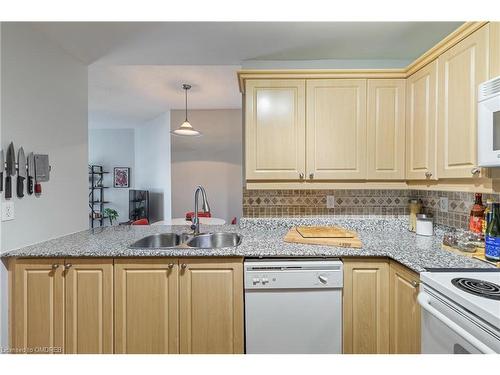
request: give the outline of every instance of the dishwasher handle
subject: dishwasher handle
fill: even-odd
[[[431,305],[429,297],[426,293],[420,292],[418,295],[417,299],[422,308],[428,312],[437,319],[444,324],[450,329],[483,353],[488,354],[496,354],[496,352],[476,338],[457,324],[451,320],[445,315]]]

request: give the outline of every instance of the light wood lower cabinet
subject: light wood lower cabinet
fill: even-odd
[[[227,260],[202,258],[200,259],[180,259],[180,349],[180,353],[244,353],[243,293],[243,273],[242,260],[226,259]]]
[[[344,265],[344,272],[343,325],[344,329],[343,338],[343,352],[349,354],[374,354],[389,353],[389,262],[384,259],[343,259]]]
[[[65,325],[66,329],[65,336],[65,353],[84,354],[113,354],[113,259],[76,259],[74,260],[66,260],[63,273],[65,281]]]
[[[115,307],[116,311],[115,334],[115,353],[178,353],[178,264],[177,259],[154,258],[156,259],[115,259]]]
[[[180,258],[76,259],[14,259],[8,264],[11,275],[11,347],[14,352],[106,353],[244,353],[243,283],[243,258]]]
[[[12,339],[11,348],[14,353],[40,353],[55,352],[60,353],[64,352],[64,286],[63,269],[64,261],[60,259],[23,259],[13,261],[10,265],[12,274],[11,299],[12,303],[11,326],[11,333]]]
[[[377,259],[345,258],[344,263],[344,331],[343,335],[344,353],[353,354],[378,354],[382,353],[401,354],[413,354],[420,353],[420,308],[417,301],[419,278],[417,274],[397,262],[383,259]]]
[[[413,272],[396,262],[391,261],[390,266],[390,353],[395,354],[417,354],[421,352],[421,348],[420,339],[421,335],[420,326],[420,307],[417,298],[419,290],[419,275]]]
[[[59,353],[113,353],[113,259],[74,259],[70,261],[62,259],[17,259],[10,267],[13,273],[12,300],[12,348],[16,351],[31,353],[51,351]]]

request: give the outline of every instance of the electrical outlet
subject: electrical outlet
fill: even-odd
[[[335,199],[333,195],[328,195],[326,200],[326,204],[327,208],[334,208],[335,206]]]
[[[448,198],[446,197],[440,197],[439,204],[439,208],[440,212],[447,213],[448,211],[449,206],[448,205]]]
[[[2,203],[2,216],[1,214],[2,221],[7,221],[14,220],[15,216],[14,206],[14,202],[9,201],[5,201],[3,202]]]

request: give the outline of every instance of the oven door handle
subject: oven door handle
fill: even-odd
[[[430,300],[427,294],[421,292],[418,295],[417,299],[420,305],[433,316],[443,323],[450,329],[461,337],[475,347],[480,351],[485,354],[496,354],[496,352],[483,343],[466,331],[461,327],[457,324],[451,320],[445,315],[435,308],[430,304]]]

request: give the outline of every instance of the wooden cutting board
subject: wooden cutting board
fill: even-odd
[[[324,237],[320,237],[308,238],[304,237],[297,231],[296,226],[288,231],[284,238],[285,242],[305,244],[322,245],[340,247],[362,248],[362,243],[358,236],[356,232],[350,232],[355,236],[346,238]]]
[[[355,237],[356,233],[339,227],[327,226],[299,226],[295,229],[302,237],[307,238],[351,238]]]
[[[466,257],[478,259],[496,266],[500,269],[500,262],[495,262],[485,259],[485,249],[481,247],[477,247],[475,252],[473,253],[469,253],[461,251],[458,249],[442,244],[442,248],[452,253],[459,255],[466,256]]]

